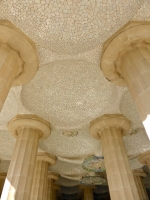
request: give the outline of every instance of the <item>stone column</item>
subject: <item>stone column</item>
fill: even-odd
[[[86,200],[94,200],[93,191],[93,189],[96,187],[92,186],[80,186],[80,189],[84,190],[83,191],[83,199]]]
[[[1,172],[0,175],[0,198],[3,190],[4,184],[6,177],[7,174],[5,172]]]
[[[84,188],[84,200],[94,200],[93,193],[93,189],[92,188],[87,186],[87,187]]]
[[[136,169],[138,170],[133,170],[133,174],[136,185],[140,198],[140,200],[148,200],[149,199],[145,188],[143,182],[142,178],[145,177],[146,177],[146,175],[142,169]]]
[[[148,166],[150,170],[150,150],[148,151],[147,151],[143,153],[142,153],[138,156],[138,160],[141,164],[145,165],[149,165]]]
[[[58,191],[62,188],[58,185],[54,185],[53,187],[52,200],[57,200],[57,191]],[[47,199],[50,200],[52,199]]]
[[[48,196],[47,200],[56,200],[56,190],[59,190],[59,187],[57,187],[54,185],[54,181],[58,180],[59,179],[59,175],[53,172],[48,172],[48,187],[47,194]]]
[[[130,22],[115,34],[109,40],[105,42],[101,65],[102,70],[107,79],[117,85],[124,86],[126,85],[134,101],[140,116],[149,138],[150,138],[150,106],[149,102],[150,96],[150,41],[150,23],[140,22]]]
[[[105,164],[108,182],[111,199],[112,200],[138,200],[140,199],[138,193],[135,183],[134,179],[129,163],[127,155],[122,138],[123,134],[124,135],[128,133],[130,127],[130,123],[123,115],[119,114],[112,114],[108,115],[104,115],[98,118],[91,122],[90,129],[90,133],[94,138],[102,140],[101,141]]]
[[[32,186],[32,190],[30,199],[33,200],[47,200],[47,196],[48,180],[48,169],[49,165],[54,165],[56,162],[56,157],[50,154],[45,152],[40,152],[42,153],[38,153],[37,158],[36,165],[35,169],[33,182]]]
[[[12,85],[14,85],[12,86],[21,85],[29,81],[33,78],[35,74],[38,69],[38,64],[37,57],[34,44],[31,40],[12,24],[8,21],[0,20],[0,112],[2,108],[10,89]]]
[[[39,139],[43,139],[49,136],[50,134],[50,126],[49,122],[46,121],[39,117],[35,115],[17,115],[14,119],[9,122],[8,127],[9,131],[17,138],[16,144],[13,152],[12,157],[7,176],[2,194],[2,200],[26,200],[30,198],[31,189],[33,176],[35,165],[38,146]]]

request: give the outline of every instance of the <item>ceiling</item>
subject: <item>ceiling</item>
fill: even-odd
[[[0,165],[0,171],[7,171],[15,143],[15,140],[7,130],[7,124],[16,114],[31,113],[38,115],[51,122],[52,131],[50,137],[39,144],[39,151],[46,151],[56,155],[59,161],[50,169],[58,173],[63,177],[68,178],[76,183],[83,176],[88,175],[88,172],[83,169],[81,165],[86,157],[91,155],[102,156],[102,151],[100,142],[92,138],[89,133],[89,122],[105,113],[122,113],[132,121],[131,133],[137,133],[134,135],[123,137],[130,161],[131,167],[134,169],[141,167],[136,158],[138,154],[150,149],[149,141],[146,134],[133,102],[126,88],[117,87],[106,80],[100,69],[100,61],[103,42],[126,23],[130,20],[145,21],[150,19],[150,4],[149,0],[82,0],[26,0],[22,1],[18,0],[0,0],[0,18],[9,20],[27,35],[35,42],[39,61],[40,68],[35,77],[30,82],[23,86],[12,88],[10,92],[0,115],[0,157],[3,161]],[[67,137],[61,133],[65,131],[72,133],[76,132],[78,135]]]

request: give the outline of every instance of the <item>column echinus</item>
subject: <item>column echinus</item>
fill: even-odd
[[[56,190],[59,190],[59,186],[54,185],[54,181],[58,180],[59,179],[59,175],[53,172],[48,172],[48,189],[47,194],[48,192],[48,196],[47,200],[56,200]]]
[[[1,200],[28,200],[30,199],[31,189],[35,166],[39,140],[47,138],[50,134],[50,123],[47,121],[35,115],[25,114],[23,115],[18,115],[8,123],[8,128],[11,133],[16,137],[16,142],[14,150],[12,154],[12,156],[6,179],[3,190]]]
[[[45,152],[41,152],[37,154],[36,166],[35,169],[33,181],[32,185],[32,189],[30,199],[33,200],[47,200],[48,192],[48,167],[54,165],[56,162],[56,158],[55,156]]]
[[[6,20],[0,20],[0,111],[1,111],[10,89],[13,86],[18,86],[24,84],[28,82],[33,78],[37,71],[39,66],[38,65],[38,61],[36,52],[34,42],[29,39],[26,35],[13,25],[13,24]]]
[[[128,89],[134,101],[146,131],[150,140],[150,102],[149,104],[150,96],[150,38],[150,22],[129,22],[104,43],[103,49],[103,53],[101,61],[101,69],[107,80],[119,86],[127,86]]]
[[[143,153],[142,153],[138,156],[138,160],[141,164],[145,165],[149,165],[148,166],[150,170],[150,150],[148,151],[147,151]]]
[[[128,159],[125,147],[123,141],[122,136],[127,135],[130,128],[130,121],[126,119],[123,115],[119,114],[107,114],[98,118],[91,122],[90,127],[90,134],[95,138],[101,140],[102,150],[104,157],[105,164],[108,182],[109,189],[111,198],[111,200],[140,200],[139,196],[135,183]]]
[[[133,170],[133,174],[134,178],[138,191],[140,198],[140,200],[148,200],[149,199],[145,188],[144,185],[142,178],[147,176],[142,169],[135,169],[137,170]]]

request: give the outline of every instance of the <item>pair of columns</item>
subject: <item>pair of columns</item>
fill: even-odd
[[[150,102],[149,104],[150,98],[150,40],[150,22],[129,22],[104,43],[103,49],[103,53],[101,63],[101,69],[106,78],[113,83],[119,86],[127,86],[128,89],[133,99],[142,121],[146,131],[150,140]]]
[[[150,22],[129,22],[104,43],[103,49],[103,53],[101,63],[101,69],[108,81],[120,86],[127,86],[128,89],[134,101],[146,131],[150,140],[150,106],[149,102],[150,98],[150,35]],[[92,129],[91,132],[94,137],[99,137],[101,138],[107,173],[109,186],[112,199],[119,199],[118,195],[122,195],[121,199],[125,199],[129,197],[129,199],[139,199],[136,191],[135,186],[131,172],[127,163],[127,157],[123,147],[119,131],[127,131],[124,128],[125,122],[122,121],[123,125],[118,125],[117,129],[113,126],[109,124],[108,125],[109,128],[102,130],[101,126],[102,117],[96,121],[94,126],[95,130]],[[150,151],[141,154],[138,158],[139,162],[143,164],[147,164],[150,168]],[[120,174],[119,175],[115,169],[118,169]],[[120,188],[120,192],[117,192],[117,188]],[[140,196],[141,199],[146,199],[147,197],[141,198],[141,194]],[[132,188],[132,192],[128,187]],[[105,127],[107,126],[103,124],[102,126]],[[125,176],[124,171],[127,171]],[[116,172],[116,178],[114,178]],[[111,175],[111,170],[113,172]],[[115,185],[119,183],[116,187]],[[119,147],[117,150],[117,146]]]
[[[128,200],[126,199],[135,200],[140,200],[148,199],[145,193],[144,189],[145,188],[141,189],[143,185],[139,184],[141,178],[136,186],[135,181],[136,181],[137,184],[137,179],[135,180],[135,175],[133,176],[128,159],[128,158],[125,147],[122,138],[122,136],[127,135],[130,128],[130,121],[120,114],[107,114],[109,115],[104,115],[98,118],[91,122],[90,129],[90,134],[95,138],[101,140],[102,149],[104,157],[108,183],[111,199],[112,200]]]
[[[35,115],[17,115],[13,120],[9,122],[8,127],[9,131],[16,137],[16,143],[12,157],[7,175],[2,194],[1,199],[4,200],[13,200],[11,199],[20,200],[30,200],[28,199],[37,200],[46,200],[48,191],[48,166],[56,163],[56,157],[47,153],[43,152],[37,155],[38,145],[39,140],[46,138],[50,135],[50,124],[46,121],[39,117]],[[54,175],[52,178],[57,179]]]
[[[55,191],[53,183],[54,180],[58,180],[59,177],[58,174],[57,174],[50,172],[48,174],[48,169],[49,165],[54,165],[56,161],[56,157],[50,154],[46,153],[38,153],[37,157],[35,170],[34,172],[34,176],[32,184],[32,188],[30,198],[32,200],[56,200],[55,193]],[[50,182],[51,184],[48,183]]]
[[[144,173],[142,169],[137,169],[139,170],[133,170],[133,175],[135,182],[138,192],[140,199],[141,200],[147,200],[149,199],[143,183],[143,177],[146,177],[146,174]],[[83,200],[92,200],[94,199],[93,194],[93,187],[89,186],[85,186],[83,187],[83,186],[79,188],[84,190]]]
[[[18,116],[9,123],[9,129],[12,133],[17,139],[15,147],[10,165],[4,187],[1,199],[5,200],[12,199],[17,199],[19,200],[24,199],[29,199],[30,197],[33,175],[34,171],[39,140],[46,138],[50,135],[50,124],[46,121],[39,117],[34,115],[22,115]],[[7,20],[1,20],[0,23],[0,112],[2,108],[9,92],[11,86],[16,86],[21,85],[30,81],[34,76],[39,68],[38,64],[38,60],[34,42]],[[38,161],[38,167],[36,164],[36,170],[41,165],[45,165],[44,166],[43,174],[48,168],[48,164],[43,164],[42,161]],[[44,162],[54,164],[54,158],[48,155],[47,154],[48,159]],[[44,154],[44,158],[46,157]]]

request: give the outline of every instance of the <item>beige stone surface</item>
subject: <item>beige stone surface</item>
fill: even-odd
[[[2,20],[0,20],[0,86],[1,84],[0,91],[0,110],[1,110],[6,99],[10,89],[12,85],[22,85],[22,84],[27,82],[33,78],[35,74],[38,69],[38,64],[37,57],[35,49],[34,43],[18,29],[12,24],[8,21]]]
[[[80,186],[80,189],[83,190],[83,199],[86,200],[94,200],[93,192],[94,186]]]
[[[37,158],[34,174],[33,182],[32,185],[32,189],[30,199],[33,200],[45,200],[47,199],[48,191],[48,169],[49,165],[54,165],[56,162],[56,157],[52,155],[45,152],[41,153],[38,153]]]
[[[51,117],[50,121],[52,125],[52,133],[50,139],[44,140],[39,147],[44,151],[58,155],[59,165],[54,165],[53,170],[59,173],[67,175],[74,180],[74,174],[83,175],[80,165],[88,155],[94,154],[97,156],[102,156],[101,145],[97,140],[91,138],[88,130],[90,121],[103,114],[108,113],[119,113],[123,111],[119,109],[120,99],[118,90],[124,92],[126,88],[117,88],[117,93],[114,85],[107,81],[99,69],[100,59],[102,52],[102,43],[129,20],[145,20],[150,20],[150,4],[147,0],[107,1],[83,0],[79,1],[70,0],[66,1],[55,0],[53,1],[41,0],[36,1],[4,0],[0,2],[0,15],[1,19],[8,19],[33,40],[36,42],[37,51],[39,52],[38,57],[41,68],[46,68],[45,72],[49,78],[42,88],[43,78],[39,79],[39,84],[37,88],[37,97],[33,91],[33,98],[35,95],[35,107],[41,106],[41,113],[35,113],[28,108],[23,108],[23,98],[20,98],[21,94],[21,87],[15,87],[11,89],[16,98],[9,96],[7,98],[9,106],[1,114],[0,122],[1,126],[0,137],[0,158],[10,160],[13,151],[15,140],[9,133],[6,128],[6,123],[18,113],[27,113],[31,112],[45,118]],[[138,154],[149,149],[149,142],[146,138],[144,131],[140,131],[134,126],[133,133],[136,128],[139,133],[131,137],[132,139],[125,140],[128,155]],[[73,138],[67,138],[62,136],[62,132],[69,129],[70,130],[74,129],[78,131],[78,136]],[[82,59],[84,68],[83,73],[78,64]],[[45,104],[38,104],[41,100],[39,96],[44,99]],[[53,62],[56,63],[56,70],[50,70],[53,66]],[[107,95],[111,84],[112,95]],[[63,61],[70,60],[70,64],[66,65]],[[97,81],[98,89],[92,84]],[[51,82],[51,87],[48,88],[47,83]],[[66,92],[66,86],[70,87],[70,90]],[[126,103],[127,108],[130,108],[130,104]],[[16,108],[16,113],[12,113],[14,108]],[[52,90],[54,85],[59,87]],[[74,66],[74,59],[78,63]],[[103,106],[109,98],[108,102],[103,108]],[[45,96],[48,92],[49,99]],[[105,90],[101,90],[104,84]],[[78,19],[71,23],[74,18]],[[88,65],[89,61],[91,63],[89,68]],[[62,70],[65,66],[65,68],[62,74]],[[138,168],[137,164],[134,168]],[[98,80],[101,80],[100,85]],[[41,105],[46,109],[44,110]],[[1,120],[5,118],[5,121]],[[82,123],[84,120],[85,124]],[[64,82],[67,84],[62,84]]]
[[[150,151],[145,151],[147,152],[142,153],[138,156],[138,160],[141,164],[146,165],[148,165],[149,169],[150,167]]]
[[[144,185],[143,182],[142,178],[145,177],[146,177],[146,175],[142,169],[136,169],[138,170],[133,170],[133,174],[136,185],[140,198],[140,200],[148,200],[149,199]]]
[[[149,100],[150,96],[149,89],[150,81],[149,77],[150,69],[150,22],[130,22],[121,29],[104,44],[104,51],[101,62],[101,68],[106,78],[110,81],[117,85],[121,85],[122,86],[127,85],[129,91],[134,101],[149,138],[150,138],[150,132],[149,127],[150,119],[149,114],[150,116],[150,111]]]
[[[56,200],[56,190],[58,190],[61,188],[59,187],[58,187],[55,185],[54,184],[55,181],[59,179],[59,175],[53,172],[48,172],[48,181],[47,196],[47,200]]]
[[[130,123],[123,115],[117,114],[115,115],[104,115],[91,122],[90,129],[90,131],[91,135],[101,140],[106,170],[110,195],[112,200],[125,200],[129,199],[132,200],[139,200],[139,196],[138,193],[133,176],[129,163],[128,159],[122,138],[122,134],[124,131],[128,131],[130,127]]]
[[[13,85],[21,85],[29,81],[33,78],[35,74],[38,69],[38,62],[37,55],[34,42],[30,39],[22,32],[17,28],[10,22],[7,20],[1,20],[0,23],[0,43],[3,43],[9,46],[11,50],[17,53],[18,57],[19,63],[21,64],[20,68],[16,73],[13,81]]]
[[[19,115],[12,119],[8,125],[8,129],[14,133],[17,138],[16,144],[13,153],[6,179],[2,195],[2,199],[5,200],[13,200],[11,199],[20,200],[25,200],[29,199],[31,191],[32,182],[35,165],[36,160],[36,156],[38,148],[38,143],[40,138],[44,131],[45,131],[47,135],[48,126],[49,128],[49,134],[50,132],[50,126],[48,122],[34,115]]]
[[[7,173],[5,172],[0,172],[0,198],[2,193],[2,192],[4,185]]]

